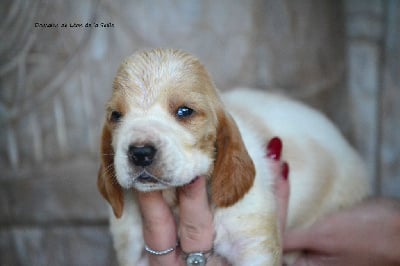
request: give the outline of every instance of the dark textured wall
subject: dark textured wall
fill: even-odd
[[[0,168],[0,265],[113,265],[115,261],[107,226],[107,206],[95,187],[98,162],[98,141],[104,113],[104,105],[111,92],[112,79],[122,58],[139,49],[154,47],[167,47],[180,48],[196,54],[209,70],[219,88],[224,91],[237,86],[257,87],[268,90],[279,90],[319,108],[334,120],[367,161],[376,193],[400,196],[399,158],[400,154],[400,109],[399,66],[400,46],[400,3],[396,1],[311,1],[264,1],[260,0],[244,1],[127,1],[96,0],[80,1],[24,1],[1,1],[0,8]],[[46,23],[59,24],[56,28],[41,27]]]

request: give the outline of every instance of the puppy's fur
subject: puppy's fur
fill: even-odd
[[[253,90],[238,90],[222,95],[222,101],[208,73],[197,59],[181,51],[157,49],[134,54],[123,61],[114,80],[112,96],[107,106],[107,116],[103,129],[101,145],[101,163],[98,179],[98,186],[102,194],[112,206],[111,229],[118,258],[121,265],[147,265],[146,255],[143,251],[142,222],[135,196],[136,191],[163,190],[163,195],[172,209],[176,208],[175,188],[188,183],[198,176],[207,176],[216,232],[214,243],[214,251],[229,260],[232,265],[276,265],[280,262],[281,252],[273,188],[273,174],[265,153],[266,143],[274,136],[279,136],[284,144],[282,159],[289,162],[291,191],[287,227],[292,228],[307,227],[323,215],[359,201],[369,192],[364,166],[358,156],[332,124],[321,114],[310,108],[281,96]],[[153,160],[147,166],[136,165],[131,161],[130,146],[140,147],[151,145],[156,151]],[[179,116],[180,107],[190,108],[194,112],[185,116]]]

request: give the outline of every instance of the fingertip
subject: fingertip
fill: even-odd
[[[281,171],[283,180],[286,181],[288,180],[289,176],[289,165],[285,160],[282,164]]]
[[[199,176],[194,179],[188,184],[183,186],[180,190],[181,194],[186,197],[189,198],[195,198],[202,194],[206,192],[206,182],[205,177]]]
[[[267,145],[267,157],[276,161],[279,161],[281,156],[282,148],[282,142],[280,138],[278,137],[273,137],[269,142]]]
[[[289,175],[289,165],[287,162],[283,162],[280,166],[280,174],[276,176],[275,187],[275,193],[278,197],[279,198],[280,197],[284,199],[289,197],[290,192]],[[288,201],[288,199],[285,200]]]

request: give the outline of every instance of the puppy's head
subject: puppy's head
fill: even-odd
[[[254,166],[244,146],[238,129],[233,121],[223,108],[213,84],[207,72],[198,60],[187,54],[176,50],[157,50],[137,53],[125,59],[120,66],[113,84],[113,94],[107,105],[107,115],[103,130],[101,146],[101,163],[98,180],[99,190],[112,206],[116,217],[122,216],[123,202],[122,189],[134,188],[141,191],[158,190],[185,185],[198,176],[210,176],[212,201],[218,206],[227,207],[239,200],[251,187],[255,173]]]

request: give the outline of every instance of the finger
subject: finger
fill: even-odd
[[[282,147],[282,142],[280,138],[276,137],[273,137],[269,142],[267,146],[267,157],[273,159],[271,160],[279,161],[281,157]]]
[[[275,181],[275,193],[277,204],[277,208],[279,225],[281,234],[283,235],[286,225],[288,209],[290,191],[289,180],[289,167],[288,163],[284,162],[281,165],[281,173],[277,178]]]
[[[284,235],[283,244],[283,248],[284,252],[301,251],[310,251],[321,252],[325,251],[330,250],[331,246],[328,239],[320,232],[319,226],[313,226],[307,229],[298,229],[287,231]]]
[[[185,252],[207,251],[212,248],[214,234],[213,219],[211,211],[209,206],[206,188],[206,181],[204,177],[199,177],[192,183],[184,187],[179,190],[180,219],[179,230],[181,248]]]
[[[307,252],[309,253],[304,253],[299,256],[296,260],[293,265],[296,266],[315,266],[322,265],[326,266],[335,265],[358,265],[353,263],[349,264],[346,263],[346,264],[341,261],[339,257],[331,256],[325,254],[319,253]],[[367,264],[365,265],[369,265],[371,264]]]
[[[353,245],[353,233],[363,223],[346,216],[347,212],[341,212],[329,215],[316,222],[308,228],[304,229],[295,229],[285,233],[283,245],[285,251],[307,250],[322,253],[327,253],[342,252],[344,247],[351,248]]]
[[[287,231],[284,236],[283,243],[283,248],[284,252],[301,251],[309,247],[308,239],[309,237],[308,232],[305,230],[298,229],[298,230]]]
[[[290,189],[288,178],[289,176],[289,166],[287,162],[280,162],[282,151],[283,145],[281,139],[278,137],[273,137],[269,142],[266,149],[266,156],[270,159],[270,163],[272,171],[275,177],[274,183],[275,185],[275,192],[277,207],[279,228],[282,235],[286,226],[286,221],[288,208]]]
[[[174,218],[168,206],[164,200],[160,191],[155,191],[153,192],[138,193],[138,200],[143,220],[143,236],[146,245],[152,249],[158,251],[166,250],[173,247],[176,247],[177,241],[177,233]],[[150,255],[149,258],[153,265],[177,265],[177,255],[175,251],[167,255],[159,256]]]

